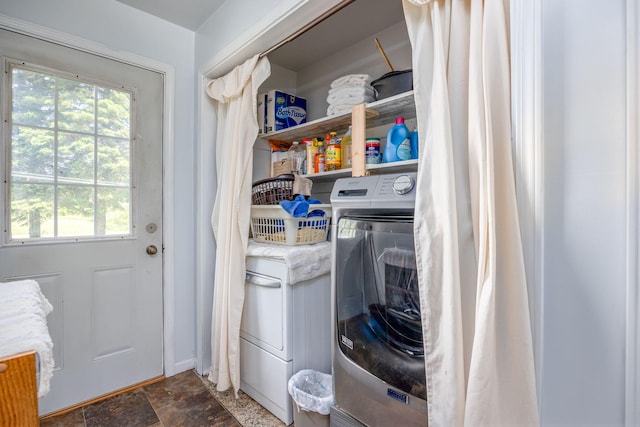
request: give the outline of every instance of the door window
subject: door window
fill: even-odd
[[[7,61],[8,95],[9,124],[5,136],[8,163],[6,195],[8,199],[5,238],[6,243],[23,243],[46,240],[74,240],[132,236],[132,144],[134,108],[133,91],[123,87],[114,87],[58,71]]]

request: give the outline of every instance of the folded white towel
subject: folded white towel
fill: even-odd
[[[374,99],[376,94],[374,88],[369,85],[364,86],[354,87],[342,87],[338,88],[330,89],[328,94],[327,101],[329,104],[342,103],[338,100],[350,97],[359,97],[363,98],[366,97]]]
[[[335,88],[341,86],[363,86],[369,84],[372,78],[367,74],[349,74],[351,75],[346,75],[339,78],[335,80],[330,84],[331,88]]]
[[[331,105],[356,105],[362,103],[366,103],[375,101],[375,98],[371,96],[339,96],[332,100],[334,101],[328,104]]]

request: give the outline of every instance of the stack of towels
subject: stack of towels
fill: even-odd
[[[327,99],[329,104],[327,112],[328,116],[338,115],[343,113],[350,112],[353,105],[375,101],[375,89],[370,85],[371,80],[370,76],[366,74],[349,74],[334,80],[331,84]]]

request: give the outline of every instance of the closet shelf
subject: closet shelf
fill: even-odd
[[[325,117],[290,128],[261,135],[260,138],[264,139],[290,142],[296,140],[300,140],[303,138],[322,137],[327,133],[331,131],[336,131],[339,135],[344,133],[352,123],[352,114],[349,112],[340,115]],[[406,119],[411,119],[416,117],[413,90],[390,97],[369,103],[365,105],[367,125],[367,127],[374,127],[387,125],[389,126],[393,124],[396,117],[402,116]]]
[[[367,174],[373,175],[382,174],[408,172],[415,172],[418,167],[418,160],[406,160],[389,163],[371,164],[367,164],[366,167]],[[352,168],[347,168],[338,170],[306,175],[303,176],[310,179],[315,182],[334,181],[339,178],[349,177],[352,176]]]

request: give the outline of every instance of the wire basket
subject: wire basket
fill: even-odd
[[[291,246],[317,243],[326,241],[331,218],[331,204],[310,204],[308,211],[320,210],[324,212],[324,216],[298,217],[292,217],[280,206],[267,206],[253,205],[251,211],[251,229],[254,240],[260,242],[287,245]]]
[[[252,187],[252,205],[277,205],[281,201],[293,200],[294,198],[293,192],[294,174],[283,174],[274,178],[270,178],[255,182]]]

